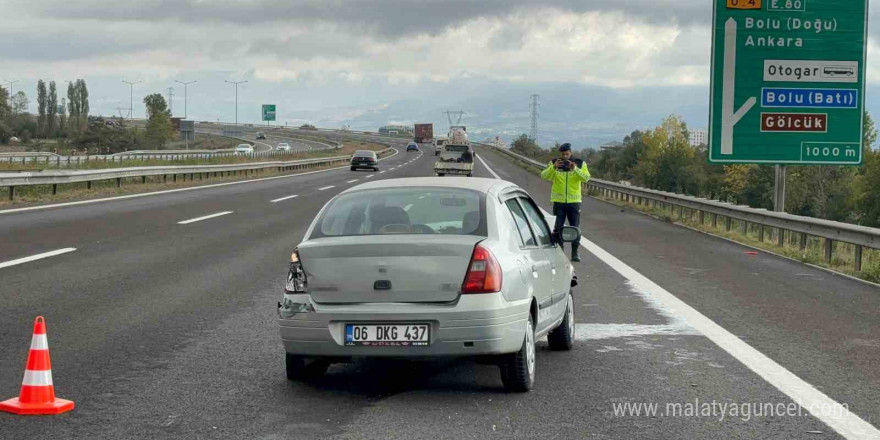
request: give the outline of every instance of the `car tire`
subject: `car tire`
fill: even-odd
[[[522,347],[515,353],[504,355],[503,354],[499,364],[502,382],[506,390],[512,392],[526,392],[531,389],[534,383],[536,362],[536,353],[534,327],[530,316],[526,321],[526,331]]]
[[[358,169],[355,167],[351,167],[350,169],[351,171],[355,171]]]
[[[467,177],[473,177],[473,175],[474,174],[471,173],[467,174]]]
[[[323,375],[331,364],[325,360],[319,358],[308,362],[306,358],[288,353],[285,354],[286,373],[287,379],[293,381],[314,379]]]
[[[552,350],[563,351],[568,351],[572,349],[575,336],[574,306],[572,292],[568,292],[567,305],[564,318],[557,328],[551,331],[548,335],[549,346]]]
[[[446,174],[442,173],[438,173],[437,175],[441,177],[442,177]]]

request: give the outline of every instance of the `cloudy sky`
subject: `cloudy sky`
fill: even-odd
[[[19,80],[12,88],[34,95],[36,79],[63,81],[83,77],[89,85],[92,112],[109,115],[129,106],[129,87],[121,80],[144,81],[134,89],[134,117],[143,117],[142,96],[175,87],[174,114],[183,117],[183,86],[173,80],[199,81],[188,88],[188,116],[197,120],[234,120],[234,88],[223,80],[247,80],[239,88],[239,121],[259,121],[261,103],[277,103],[279,123],[311,122],[329,128],[349,123],[353,128],[374,129],[386,123],[435,122],[445,127],[444,109],[466,110],[465,123],[487,135],[497,134],[509,137],[529,130],[529,94],[541,94],[541,141],[574,140],[588,146],[619,139],[625,132],[657,123],[666,113],[682,114],[691,127],[706,127],[708,101],[711,0],[573,0],[551,1],[505,0],[131,0],[126,2],[103,0],[0,0],[0,80]],[[880,85],[880,65],[873,58],[877,41],[872,33],[869,56],[869,82]],[[869,89],[869,110],[876,106]]]

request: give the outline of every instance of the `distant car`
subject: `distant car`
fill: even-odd
[[[447,140],[445,139],[435,139],[433,143],[434,147],[434,154],[435,156],[439,156],[443,150],[445,144],[446,144]]]
[[[256,135],[256,139],[261,140],[261,139],[264,140],[266,139],[266,137],[265,133],[261,132],[257,132]]]
[[[304,240],[293,251],[282,301],[278,306],[280,336],[286,352],[286,374],[291,381],[323,374],[330,364],[363,357],[440,358],[472,356],[498,364],[505,389],[526,392],[534,383],[536,367],[536,342],[547,335],[550,350],[572,350],[575,331],[573,288],[578,283],[572,265],[563,251],[563,243],[577,240],[580,230],[569,226],[555,233],[533,199],[515,184],[495,179],[462,179],[407,178],[375,181],[348,189],[329,201],[310,225]]]
[[[235,154],[250,154],[254,152],[254,148],[252,145],[248,144],[239,144],[235,149]]]
[[[276,146],[276,150],[279,151],[290,151],[291,149],[290,145],[286,143],[280,143]]]
[[[412,151],[419,151],[419,146],[418,144],[414,142],[411,142],[407,145],[406,150],[407,152]]]
[[[351,171],[356,171],[357,169],[364,168],[371,169],[375,171],[379,171],[379,163],[377,155],[374,151],[366,150],[358,150],[353,155],[350,163]]]

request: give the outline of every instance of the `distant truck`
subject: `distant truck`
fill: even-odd
[[[429,123],[425,123],[421,124],[414,124],[414,141],[418,143],[428,143],[432,142],[434,137],[433,128],[433,124]]]
[[[443,147],[442,151],[434,167],[435,174],[439,176],[452,175],[464,175],[469,177],[473,175],[475,153],[468,139],[467,133],[461,128],[452,128],[449,134],[448,140]]]

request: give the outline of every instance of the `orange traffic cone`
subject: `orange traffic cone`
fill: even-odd
[[[72,410],[74,406],[74,402],[55,397],[47,338],[45,321],[42,316],[38,316],[35,321],[32,340],[21,389],[20,397],[0,402],[0,411],[8,412],[20,415],[35,415],[58,414]]]

